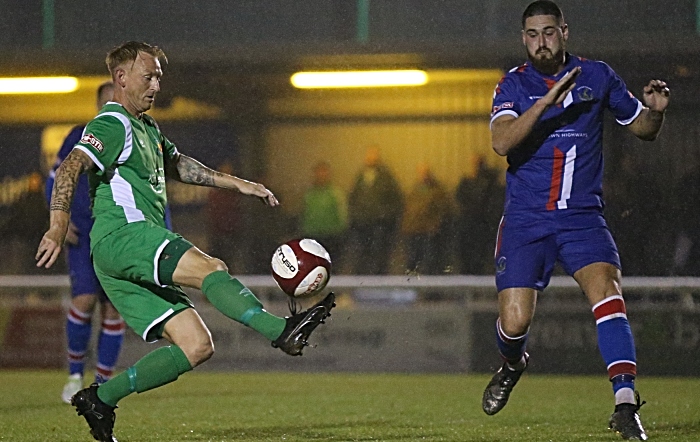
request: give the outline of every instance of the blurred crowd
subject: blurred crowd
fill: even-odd
[[[311,167],[311,183],[304,193],[301,209],[294,219],[279,210],[271,213],[258,203],[223,191],[209,192],[207,241],[212,254],[222,258],[235,273],[265,274],[269,272],[270,257],[279,244],[294,237],[308,237],[318,240],[328,251],[333,261],[333,273],[375,275],[398,274],[487,274],[491,272],[493,248],[504,199],[501,171],[488,167],[484,161],[479,161],[477,175],[462,180],[453,192],[438,180],[426,161],[416,164],[414,185],[405,194],[391,169],[382,159],[378,148],[372,147],[367,150],[363,166],[357,172],[349,191],[345,191],[334,182],[332,168],[329,162],[321,161]]]
[[[281,211],[269,211],[259,202],[225,190],[209,189],[204,209],[196,215],[174,211],[173,224],[178,232],[189,222],[202,233],[201,249],[224,260],[235,274],[268,274],[271,256],[278,245],[295,237],[313,237],[326,247],[333,259],[333,272],[337,274],[424,274],[464,274],[493,275],[493,252],[504,199],[504,172],[479,159],[474,176],[463,177],[454,189],[449,189],[439,181],[426,162],[416,164],[415,182],[407,192],[403,192],[392,170],[383,162],[378,149],[370,148],[350,190],[346,192],[335,184],[330,163],[322,161],[311,167],[311,185],[305,192],[301,211],[294,218]],[[659,183],[639,173],[639,156],[625,153],[605,179],[605,215],[619,248],[625,276],[700,276],[700,207],[696,203],[700,196],[700,168],[695,168],[672,183]],[[0,274],[47,273],[34,268],[34,250],[48,224],[48,210],[43,193],[43,176],[35,172],[27,182],[28,192],[8,210],[0,212]],[[228,173],[235,172],[231,163],[224,161],[218,169]],[[65,265],[58,265],[51,273],[66,272]]]

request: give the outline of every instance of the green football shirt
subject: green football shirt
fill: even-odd
[[[103,107],[95,118],[87,125],[79,142],[74,148],[79,149],[89,155],[97,167],[89,172],[90,191],[93,205],[92,209],[95,222],[91,232],[91,244],[94,245],[111,232],[128,223],[148,220],[165,228],[164,216],[167,200],[165,184],[164,157],[173,158],[178,154],[176,146],[162,135],[158,126],[153,118],[145,114],[138,118],[130,114],[119,103],[109,102]]]

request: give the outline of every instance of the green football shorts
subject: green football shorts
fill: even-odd
[[[147,342],[152,342],[161,338],[164,325],[172,317],[185,309],[194,307],[191,301],[180,287],[166,284],[163,280],[172,283],[172,274],[180,258],[193,245],[179,235],[147,221],[130,223],[119,228],[95,244],[92,249],[93,263],[96,274],[107,296],[128,325]],[[162,265],[164,256],[167,252],[167,265]]]

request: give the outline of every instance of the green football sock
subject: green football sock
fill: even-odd
[[[286,320],[271,314],[264,310],[262,304],[251,291],[225,271],[216,271],[205,277],[202,286],[202,291],[215,308],[228,317],[253,329],[272,341],[280,336],[286,324]]]
[[[150,352],[125,371],[99,386],[97,394],[102,401],[111,406],[116,406],[118,401],[134,392],[140,393],[166,384],[176,380],[183,373],[192,370],[192,366],[183,351],[176,345],[165,346]]]

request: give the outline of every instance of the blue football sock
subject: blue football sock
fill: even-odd
[[[602,356],[606,364],[609,377],[612,383],[613,390],[617,394],[622,389],[630,389],[634,392],[634,382],[636,375],[636,353],[632,334],[626,314],[625,304],[621,295],[606,298],[592,308],[595,317],[598,336],[598,345]]]
[[[125,328],[125,322],[121,319],[105,319],[102,323],[102,327],[98,342],[98,347],[97,351],[98,357],[95,376],[95,381],[99,384],[103,383],[112,377],[117,362],[124,338]]]
[[[69,369],[70,374],[78,374],[83,375],[85,364],[85,356],[88,347],[92,329],[91,322],[92,314],[82,312],[73,307],[71,307],[67,315],[66,328],[67,345]]]
[[[523,361],[525,353],[528,336],[528,332],[518,337],[511,337],[505,334],[502,330],[499,317],[496,323],[497,339],[497,344],[502,357],[512,366],[516,366]]]

